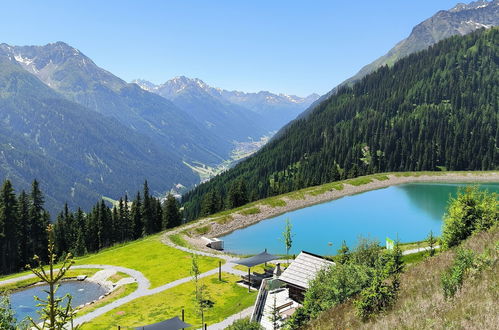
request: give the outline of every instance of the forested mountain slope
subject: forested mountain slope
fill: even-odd
[[[368,74],[371,73],[383,65],[392,65],[398,60],[415,52],[423,50],[437,42],[455,35],[465,35],[478,29],[486,27],[490,27],[499,25],[499,0],[480,0],[466,4],[461,3],[449,10],[441,10],[428,19],[415,26],[408,37],[398,43],[386,54],[363,67],[359,72],[342,83],[320,98],[305,111],[304,115],[313,110],[313,108],[336,92],[340,86],[351,84],[358,81]]]
[[[198,178],[190,171],[185,171],[184,166],[175,155],[159,148],[148,138],[110,118],[90,110],[66,99],[48,87],[37,78],[25,70],[12,58],[0,53],[0,177],[10,179],[17,189],[29,189],[33,180],[37,178],[46,194],[47,209],[53,213],[62,209],[66,200],[72,208],[78,206],[88,209],[103,195],[113,197],[122,195],[125,191],[134,192],[141,186],[146,177],[150,180],[152,191],[164,191],[170,189],[173,184],[180,182],[194,184]]]
[[[188,216],[193,218],[199,215],[201,202],[207,193],[216,194],[222,200],[234,200],[230,195],[242,194],[251,200],[348,177],[381,171],[456,170],[477,170],[497,168],[498,162],[499,80],[499,30],[495,28],[488,30],[480,30],[469,35],[452,37],[425,50],[402,59],[391,67],[384,66],[351,87],[343,87],[334,95],[318,107],[306,118],[295,121],[277,138],[267,145],[254,156],[185,195],[184,200]]]
[[[62,42],[58,42],[40,46],[12,46],[4,44],[0,45],[0,51],[14,59],[27,71],[36,76],[48,86],[63,95],[70,100],[102,114],[114,118],[124,125],[143,135],[148,136],[158,147],[177,155],[177,160],[198,161],[213,165],[217,165],[228,157],[233,147],[231,143],[220,138],[198,123],[195,119],[166,99],[144,90],[133,84],[129,84],[105,70],[97,66],[93,61],[78,50]],[[191,170],[186,167],[182,171],[186,173]]]

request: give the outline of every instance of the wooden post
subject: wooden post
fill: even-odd
[[[221,274],[221,267],[222,263],[223,262],[219,261],[219,281],[222,281]]]
[[[184,318],[184,308],[182,308],[182,321],[184,322],[185,321]],[[181,329],[184,330],[184,328]]]
[[[252,268],[248,267],[248,292],[252,291],[251,290],[250,287],[251,289],[251,276],[250,269]]]

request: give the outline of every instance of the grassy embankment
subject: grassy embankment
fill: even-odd
[[[464,285],[454,298],[444,299],[441,281],[441,274],[452,263],[456,249],[442,252],[433,257],[424,257],[422,262],[417,263],[410,267],[402,274],[400,292],[397,302],[390,310],[366,323],[362,323],[355,313],[355,309],[351,300],[346,303],[339,305],[324,313],[309,325],[308,329],[354,329],[358,328],[367,329],[421,329],[425,328],[444,329],[464,329],[468,328],[481,329],[495,329],[499,322],[499,266],[499,228],[496,227],[487,232],[478,233],[464,242],[461,246],[474,251],[478,254],[488,250],[493,261],[491,266],[474,275],[468,276],[464,281]]]
[[[176,316],[181,316],[181,309],[185,308],[185,320],[197,328],[201,328],[201,319],[195,308],[195,293],[194,282],[190,281],[157,294],[140,298],[114,309],[84,325],[82,330],[95,329],[116,329],[118,325],[123,329],[130,329],[134,327],[154,323]],[[206,287],[208,294],[208,298],[214,305],[205,311],[205,321],[208,325],[216,323],[252,305],[256,296],[256,292],[248,292],[247,289],[234,283],[240,278],[238,276],[223,273],[221,283],[216,274],[200,280]]]

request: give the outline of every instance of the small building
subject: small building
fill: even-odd
[[[309,282],[314,279],[320,270],[330,266],[334,265],[334,262],[328,260],[321,256],[310,253],[311,252],[302,251],[283,272],[279,278],[280,281],[286,284],[289,290],[289,298],[297,302],[302,303],[304,299],[304,294],[309,287]]]
[[[206,246],[216,250],[223,250],[224,248],[224,241],[217,238],[213,238],[201,237],[206,243]]]

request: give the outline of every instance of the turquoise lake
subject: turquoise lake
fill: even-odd
[[[432,230],[435,235],[441,235],[442,219],[450,196],[455,196],[459,188],[467,184],[447,183],[415,183],[393,186],[346,197],[286,213],[282,215],[262,221],[256,224],[233,232],[220,238],[224,240],[225,250],[240,254],[255,254],[267,249],[270,253],[279,254],[285,254],[285,249],[281,239],[287,218],[291,221],[293,228],[293,247],[290,253],[296,254],[303,250],[322,255],[334,255],[344,239],[349,247],[354,247],[360,236],[378,239],[383,245],[386,237],[404,242],[424,240]],[[499,183],[480,184],[480,189],[486,189],[490,191],[499,192]]]

